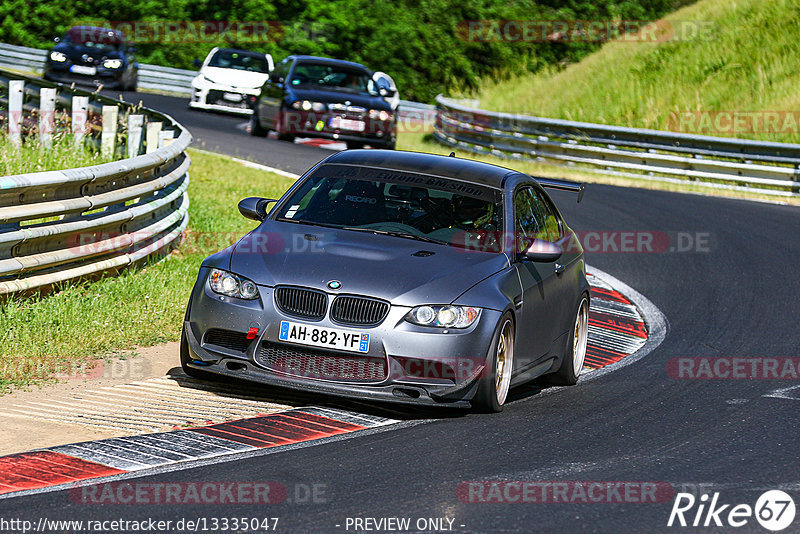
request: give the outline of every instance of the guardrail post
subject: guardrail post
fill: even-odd
[[[40,88],[39,123],[39,137],[40,145],[46,148],[52,147],[52,138],[55,127],[55,110],[56,88]]]
[[[103,157],[111,157],[114,153],[117,130],[118,116],[118,106],[102,106],[102,123],[101,146],[101,153]]]
[[[24,91],[24,81],[18,80],[10,80],[9,85],[9,139],[14,146],[20,146],[21,142],[21,125]]]
[[[174,138],[174,132],[171,130],[163,130],[159,132],[158,143],[158,147],[161,148],[167,146],[173,142]]]
[[[159,143],[159,134],[162,128],[162,122],[151,122],[147,124],[146,133],[146,153],[148,154],[158,149]]]
[[[72,130],[74,137],[74,142],[76,147],[81,146],[82,143],[87,132],[88,112],[88,108],[89,98],[84,96],[74,96],[72,99]]]
[[[128,115],[128,122],[127,149],[129,159],[139,154],[142,138],[142,130],[144,122],[144,115]]]

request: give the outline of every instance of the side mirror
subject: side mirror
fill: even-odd
[[[557,245],[553,243],[539,239],[534,239],[529,248],[525,251],[524,255],[526,259],[536,262],[548,263],[553,262],[560,258],[562,254],[561,248]]]
[[[61,38],[57,36],[52,38],[53,42],[58,43],[61,41]]]
[[[249,197],[242,200],[238,204],[238,208],[240,212],[244,217],[261,222],[266,218],[267,214],[266,209],[269,204],[278,201],[275,199],[270,199],[258,197]]]
[[[202,61],[196,58],[193,60],[193,64],[195,68],[199,68],[198,69],[202,67]]]
[[[379,92],[380,96],[385,97],[392,97],[395,95],[395,91],[382,87],[380,89],[379,87]]]

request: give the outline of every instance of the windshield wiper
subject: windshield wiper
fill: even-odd
[[[447,242],[423,236],[402,232],[350,226],[341,226],[332,224],[300,220],[295,220],[283,218],[277,219],[282,222],[287,222],[304,225],[361,232],[370,233],[377,235],[385,235],[410,239],[436,244],[449,245]]]
[[[365,232],[382,235],[412,239],[425,242],[437,244],[448,245],[447,242],[423,236],[397,231],[393,231],[374,229],[369,228],[351,227],[340,227],[341,229]]]

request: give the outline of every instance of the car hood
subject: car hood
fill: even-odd
[[[259,88],[265,83],[269,75],[267,73],[263,73],[233,69],[206,66],[200,71],[203,75],[214,83],[228,86],[246,88]]]
[[[390,105],[381,97],[356,92],[324,90],[316,87],[303,86],[302,88],[294,87],[291,90],[294,95],[296,100],[307,100],[325,103],[342,103],[349,101],[351,105],[360,106],[368,109],[389,110],[391,109]]]
[[[231,257],[230,270],[265,286],[294,285],[314,288],[330,292],[326,284],[333,279],[342,283],[339,293],[367,295],[387,300],[397,305],[444,304],[454,301],[457,297],[482,280],[508,267],[508,260],[505,255],[480,252],[470,252],[460,248],[403,238],[273,221],[268,220],[237,243]]]

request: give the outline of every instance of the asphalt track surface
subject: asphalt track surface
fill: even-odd
[[[263,455],[136,478],[147,482],[280,481],[290,490],[290,499],[281,505],[90,506],[73,502],[65,490],[0,500],[0,517],[72,519],[179,519],[183,517],[280,517],[278,532],[344,532],[347,517],[454,517],[453,530],[468,532],[665,532],[673,500],[656,504],[630,503],[473,503],[460,501],[455,491],[461,482],[481,480],[571,481],[667,481],[678,491],[701,487],[705,493],[720,492],[720,502],[753,504],[766,489],[784,489],[800,504],[798,400],[766,396],[777,390],[800,384],[797,380],[676,380],[667,375],[667,361],[677,357],[797,357],[800,340],[797,316],[800,306],[796,262],[800,255],[800,211],[786,206],[644,190],[591,185],[579,206],[569,194],[552,195],[572,227],[578,231],[697,232],[708,234],[708,251],[651,253],[587,252],[587,262],[625,282],[655,304],[669,321],[665,341],[642,360],[577,386],[541,394],[535,386],[513,392],[516,399],[497,415],[409,413],[409,422],[387,430],[280,453]],[[145,104],[171,114],[191,130],[198,146],[299,173],[331,152],[322,149],[250,137],[237,126],[247,119],[188,111],[182,99],[141,94]],[[325,484],[324,504],[290,502],[295,484]],[[744,527],[714,531],[766,532],[752,517]],[[798,532],[800,517],[786,532]],[[800,398],[800,388],[786,395]]]

